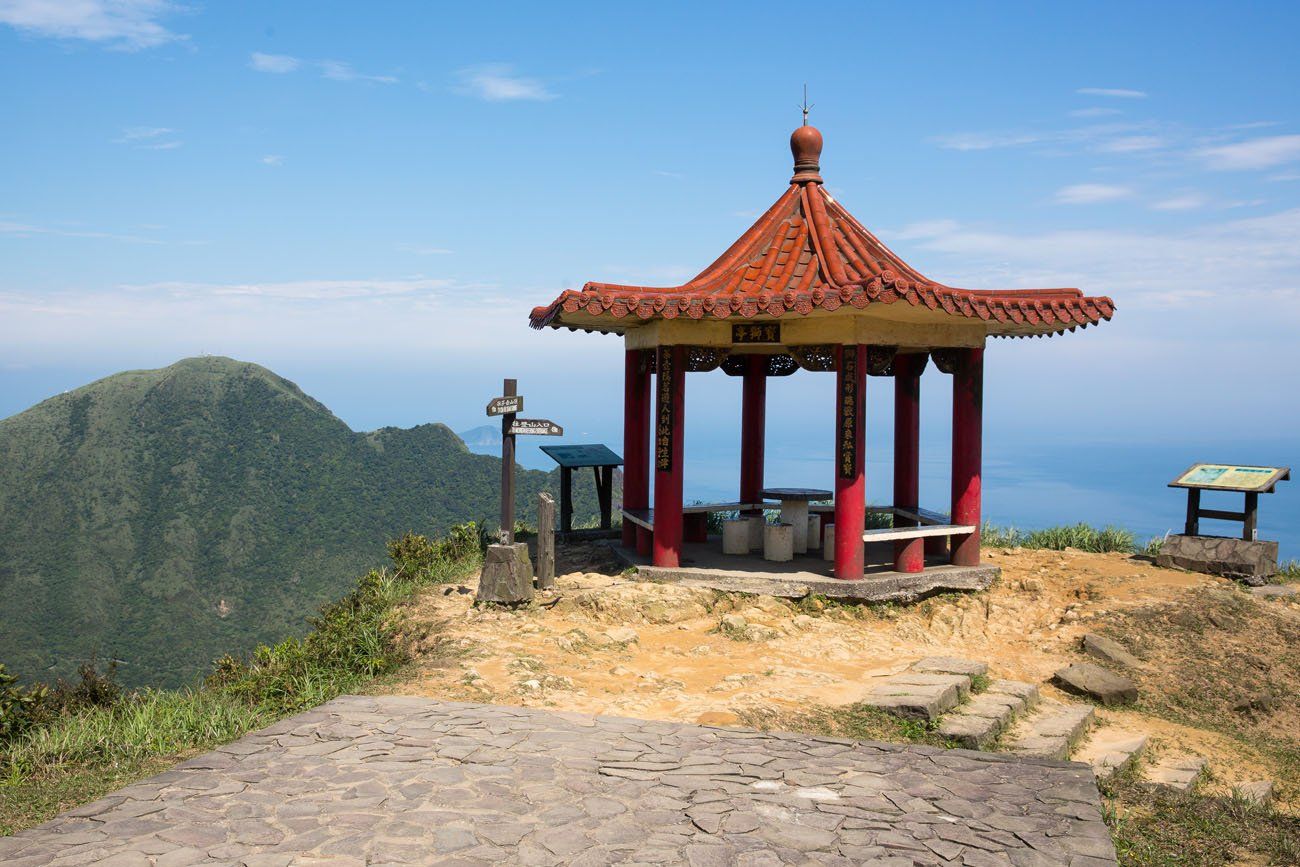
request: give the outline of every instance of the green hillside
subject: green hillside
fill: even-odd
[[[470,453],[454,432],[439,424],[358,434],[292,383],[259,366],[217,357],[186,359],[164,369],[121,373],[56,397],[0,422],[0,661],[28,677],[48,680],[73,673],[78,662],[92,657],[120,660],[120,677],[127,685],[177,685],[204,670],[215,656],[302,631],[304,617],[348,588],[358,572],[383,560],[385,541],[407,530],[437,533],[460,521],[496,516],[500,460]],[[517,514],[530,521],[536,492],[553,488],[558,475],[520,469]],[[578,513],[594,513],[594,497],[579,485]]]

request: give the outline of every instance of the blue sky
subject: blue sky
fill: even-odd
[[[1228,459],[1254,459],[1253,441],[1294,439],[1300,309],[1300,64],[1293,43],[1300,12],[1294,4],[821,3],[802,9],[786,4],[221,3],[0,0],[0,417],[99,376],[206,352],[260,362],[296,381],[358,429],[440,420],[470,428],[505,374],[519,377],[531,411],[564,422],[575,436],[618,442],[621,376],[616,338],[528,330],[527,311],[588,279],[675,284],[709,263],[784,190],[791,169],[787,142],[805,81],[826,143],[822,171],[833,194],[907,260],[932,279],[977,289],[1070,285],[1117,300],[1115,321],[1055,339],[992,343],[988,363],[989,440],[1009,444],[1202,441],[1240,446]],[[830,436],[830,384],[810,375],[774,386],[773,437],[820,443]],[[720,376],[693,379],[689,422],[700,438],[731,438],[738,405],[736,384]],[[945,432],[944,381],[931,370],[926,380],[926,432]]]

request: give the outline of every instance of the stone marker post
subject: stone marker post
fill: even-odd
[[[536,584],[538,589],[543,590],[553,589],[555,582],[555,502],[550,494],[543,492],[538,495],[537,518],[538,522]]]
[[[489,545],[487,551],[478,588],[477,601],[504,604],[517,604],[530,601],[534,598],[533,571],[526,542]]]

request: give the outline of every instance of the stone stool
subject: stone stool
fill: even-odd
[[[806,541],[804,554],[810,551],[816,553],[820,547],[821,543],[821,535],[822,519],[821,515],[815,514],[810,514],[807,519]]]
[[[750,551],[750,522],[748,518],[726,519],[722,524],[722,549],[724,554],[733,555],[747,555]]]
[[[822,558],[828,562],[833,562],[835,558],[835,524],[831,523],[826,526],[823,531]]]
[[[795,539],[795,526],[786,522],[766,525],[764,529],[764,559],[773,562],[787,562],[793,559]]]
[[[764,546],[764,537],[765,519],[761,513],[756,515],[744,516],[749,526],[749,548],[751,552],[762,551]]]

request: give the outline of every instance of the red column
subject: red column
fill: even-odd
[[[919,397],[920,375],[928,355],[914,353],[897,355],[893,363],[895,383],[894,440],[894,483],[893,506],[915,510],[919,504]],[[894,541],[894,570],[901,572],[919,573],[924,567],[924,538]],[[916,522],[895,515],[894,526],[915,526]]]
[[[951,563],[955,565],[976,566],[980,560],[982,426],[983,348],[960,351],[953,377],[952,488],[952,520],[955,525],[974,525],[974,533],[952,537]]]
[[[646,509],[649,505],[649,460],[650,373],[643,350],[628,350],[625,354],[625,410],[623,487],[622,506],[628,509]],[[637,525],[625,519],[622,524],[622,544],[630,549],[636,545]]]
[[[741,502],[751,503],[760,502],[763,485],[765,449],[765,418],[767,357],[762,355],[750,355],[745,358],[745,366],[743,374],[741,451],[740,482],[739,498]]]
[[[680,346],[664,346],[658,348],[656,386],[654,506],[654,524],[652,562],[655,566],[674,567],[679,566],[683,532],[682,517],[683,479],[684,390],[686,361],[684,348]]]
[[[839,579],[862,579],[864,574],[865,484],[863,461],[863,442],[866,354],[866,347],[861,345],[840,346],[836,380],[836,471],[835,494],[835,547],[834,576]]]

